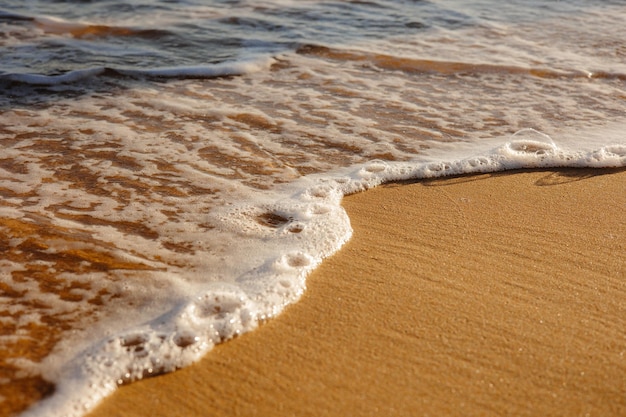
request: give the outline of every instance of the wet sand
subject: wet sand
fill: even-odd
[[[311,275],[303,299],[254,332],[215,348],[202,362],[178,372],[122,387],[89,416],[375,416],[626,415],[626,170],[565,170],[492,174],[385,186],[344,199],[355,231],[353,239]]]

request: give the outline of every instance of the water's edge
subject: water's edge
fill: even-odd
[[[310,175],[282,187],[262,206],[251,207],[244,205],[217,210],[213,215],[224,224],[235,222],[237,227],[241,227],[242,212],[250,213],[250,219],[264,213],[272,216],[272,237],[290,241],[292,250],[267,260],[255,269],[240,276],[232,283],[213,283],[194,289],[192,298],[153,320],[100,341],[78,354],[68,363],[57,369],[57,373],[48,375],[56,384],[55,393],[21,414],[29,417],[54,415],[83,416],[120,385],[181,368],[196,362],[217,344],[257,328],[260,323],[280,313],[286,305],[296,302],[305,290],[307,275],[327,257],[338,251],[350,239],[352,232],[349,219],[341,204],[343,196],[366,190],[387,182],[423,179],[523,169],[550,168],[607,168],[626,167],[626,144],[616,144],[590,149],[567,149],[557,146],[550,137],[529,128],[516,133],[503,144],[469,158],[447,159],[435,157],[411,162],[389,162],[377,160],[325,174]]]

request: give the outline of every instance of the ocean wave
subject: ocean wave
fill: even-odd
[[[148,29],[124,26],[118,26],[112,25],[77,22],[61,19],[57,17],[39,16],[35,17],[25,17],[26,19],[34,21],[39,28],[48,33],[61,34],[69,35],[75,38],[98,37],[108,37],[114,36],[124,37],[131,36],[154,39],[173,34],[170,31],[161,29]]]
[[[213,64],[190,66],[150,68],[144,69],[130,69],[103,67],[98,67],[69,71],[62,74],[54,75],[31,73],[10,73],[0,74],[0,82],[16,83],[37,86],[50,86],[76,83],[91,78],[104,76],[109,77],[152,78],[182,79],[195,78],[213,78],[229,76],[237,76],[268,69],[276,61],[270,57],[260,57],[256,59],[246,59],[238,61],[229,61]]]
[[[526,75],[541,78],[593,78],[626,80],[626,74],[617,72],[602,71],[564,70],[559,70],[537,67],[537,68],[474,62],[450,61],[409,58],[405,57],[335,48],[330,48],[322,45],[310,44],[304,44],[297,49],[297,53],[341,61],[348,61],[365,62],[384,70],[394,70],[412,73],[423,73],[447,75],[462,75],[499,74]]]
[[[0,10],[0,21],[35,21],[34,17],[32,17],[20,14],[2,10]]]

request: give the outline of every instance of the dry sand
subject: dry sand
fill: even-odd
[[[181,371],[123,387],[96,410],[91,416],[310,416],[527,415],[531,416],[626,415],[626,170],[562,170],[494,174],[385,186],[344,199],[355,230],[353,239],[309,277],[308,289],[301,301],[256,331],[217,347],[202,362]]]

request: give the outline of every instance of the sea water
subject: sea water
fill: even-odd
[[[626,167],[626,5],[623,1],[543,0],[519,1],[404,0],[338,1],[306,0],[70,1],[0,0],[0,408],[2,415],[49,416],[82,416],[120,385],[187,366],[206,354],[214,345],[251,330],[300,298],[309,272],[351,238],[350,220],[340,205],[341,197],[388,181],[537,167]]]

